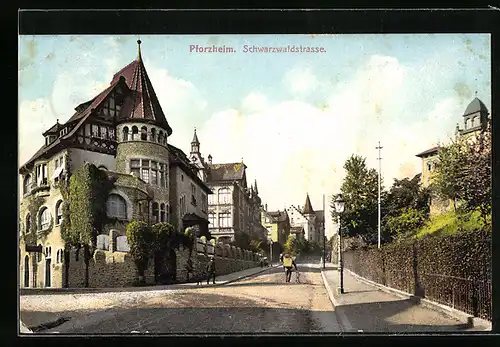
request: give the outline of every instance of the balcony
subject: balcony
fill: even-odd
[[[43,178],[45,179],[40,180],[40,182],[35,182],[31,183],[28,187],[28,190],[24,195],[34,194],[38,192],[42,192],[47,191],[47,193],[50,189],[50,185],[47,178]]]

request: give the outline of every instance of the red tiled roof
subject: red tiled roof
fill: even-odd
[[[214,182],[215,181],[226,181],[243,180],[246,167],[246,165],[241,162],[239,163],[210,164],[210,181]]]
[[[153,87],[144,65],[139,51],[138,58],[126,66],[114,75],[111,83],[116,83],[122,76],[132,93],[131,97],[126,99],[121,115],[121,119],[140,119],[154,121],[158,123],[167,130],[168,135],[171,135],[172,130],[167,121]]]
[[[440,147],[438,146],[434,146],[436,147],[433,147],[416,155],[417,157],[421,157],[429,154],[436,153],[437,153]]]

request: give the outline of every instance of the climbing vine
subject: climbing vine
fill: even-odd
[[[38,238],[45,239],[52,230],[53,226],[53,219],[51,216],[49,227],[44,230],[39,230],[39,222],[38,217],[39,211],[45,202],[45,198],[36,195],[32,195],[27,198],[28,205],[28,209],[30,220],[29,230],[27,230],[26,220],[24,221],[25,225],[22,231],[23,239],[26,244],[36,245]]]
[[[155,236],[150,226],[142,221],[134,220],[126,225],[126,235],[130,248],[130,252],[135,262],[139,277],[139,282],[144,284],[144,273],[147,268],[149,260],[154,249],[154,242]]]
[[[96,237],[100,230],[106,225],[114,221],[106,216],[106,202],[109,192],[114,188],[114,179],[109,178],[107,174],[104,170],[100,170],[93,164],[87,163],[72,175],[68,187],[66,182],[59,185],[64,199],[69,203],[64,204],[63,208],[63,220],[67,220],[63,228],[62,233],[64,240],[68,243],[75,246],[81,245],[93,248],[96,243]],[[64,218],[64,213],[66,213],[69,218]]]

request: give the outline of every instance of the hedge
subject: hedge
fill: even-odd
[[[358,275],[387,286],[393,288],[447,305],[479,317],[491,320],[491,272],[492,266],[491,241],[491,232],[487,230],[477,230],[442,236],[427,236],[415,240],[391,244],[384,246],[380,249],[369,247],[344,252],[344,266]]]

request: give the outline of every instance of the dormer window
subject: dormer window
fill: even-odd
[[[63,136],[67,134],[68,130],[68,128],[66,127],[64,128],[60,131],[60,136]]]

